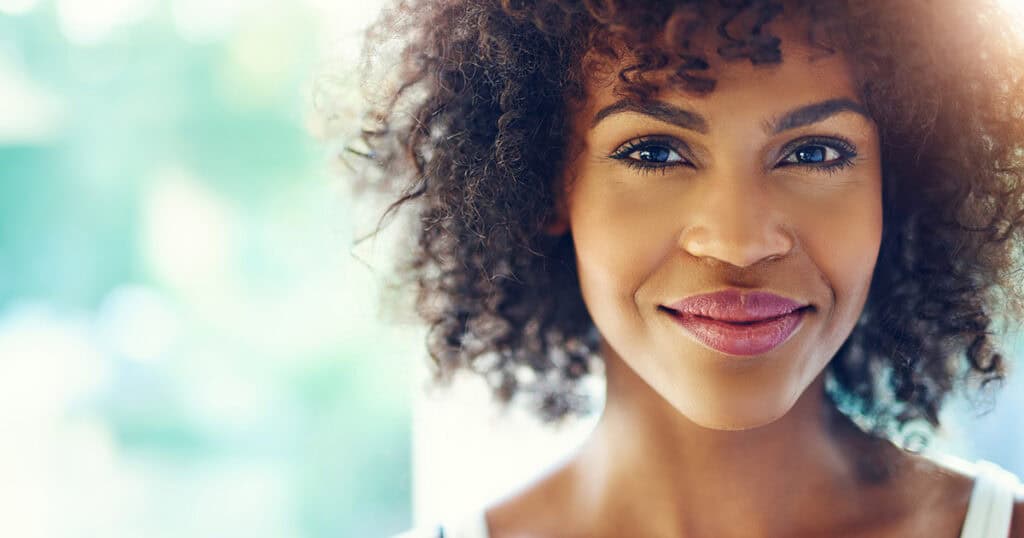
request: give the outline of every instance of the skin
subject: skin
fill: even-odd
[[[591,80],[586,101],[573,114],[575,148],[565,174],[565,194],[549,232],[573,234],[584,301],[601,335],[607,382],[607,406],[595,430],[577,453],[532,483],[485,511],[492,538],[573,536],[736,537],[865,536],[958,536],[967,508],[972,479],[864,435],[826,401],[823,370],[855,326],[866,299],[882,236],[882,175],[877,127],[868,117],[845,109],[802,127],[766,132],[765,125],[804,105],[837,99],[858,100],[845,58],[837,54],[812,61],[795,24],[778,21],[771,30],[782,38],[783,64],[753,67],[748,61],[718,63],[710,74],[719,81],[714,93],[700,98],[668,86],[656,96],[661,102],[701,115],[707,128],[694,131],[632,109],[594,117],[621,99],[610,80]],[[799,330],[782,345],[759,357],[735,357],[707,348],[686,335],[659,306],[687,296],[732,287],[770,291],[812,305]],[[625,144],[642,136],[658,136],[661,150],[674,149],[682,165],[642,172],[610,157]],[[813,152],[839,137],[857,147],[851,165],[828,174],[792,153],[801,146]],[[871,481],[861,471],[865,465],[892,469],[890,480]],[[1013,536],[1022,535],[1023,501],[1017,507]],[[817,160],[833,161],[839,155],[831,146]]]

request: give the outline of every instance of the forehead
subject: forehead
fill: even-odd
[[[849,61],[839,49],[832,52],[809,44],[807,23],[780,19],[766,27],[767,31],[780,38],[781,62],[755,65],[747,58],[722,59],[715,50],[720,40],[703,31],[693,42],[694,52],[707,60],[710,69],[690,73],[715,80],[715,88],[707,94],[691,93],[677,83],[670,81],[671,69],[666,69],[645,74],[644,78],[656,84],[659,90],[652,96],[658,100],[684,104],[710,118],[722,115],[731,117],[754,116],[765,119],[774,111],[790,109],[796,105],[842,97],[860,101]],[[636,56],[626,50],[618,60],[596,60],[605,63],[605,67],[586,79],[586,101],[582,103],[580,120],[592,116],[595,112],[621,100],[625,94],[625,85],[617,76],[620,71],[636,62]]]

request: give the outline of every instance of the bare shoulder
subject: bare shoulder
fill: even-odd
[[[969,466],[956,464],[961,460],[935,458],[909,453],[903,453],[904,457],[901,476],[897,483],[907,501],[907,506],[912,507],[905,522],[907,526],[893,535],[914,536],[954,536],[958,535],[965,519],[974,483],[974,477]]]
[[[1009,538],[1024,538],[1024,484],[1016,492],[1014,507]]]
[[[931,467],[936,476],[944,475],[953,482],[961,484],[950,489],[956,493],[947,498],[947,506],[958,512],[966,511],[967,497],[970,493],[973,486],[973,476],[966,473],[961,466],[963,462],[955,465],[956,459],[940,460],[944,463],[935,466],[927,460],[919,459],[922,467]],[[1024,538],[1024,482],[1023,480],[1015,491],[1009,538]]]

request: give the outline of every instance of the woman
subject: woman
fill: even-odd
[[[1017,25],[991,1],[787,1],[409,0],[386,12],[369,37],[378,48],[401,36],[401,68],[370,78],[386,81],[364,138],[382,186],[402,193],[391,209],[415,207],[418,225],[402,268],[418,286],[417,310],[431,327],[429,342],[436,380],[445,384],[459,368],[481,373],[502,402],[523,399],[549,421],[588,410],[579,381],[604,370],[606,405],[596,429],[574,456],[533,483],[472,515],[466,528],[453,521],[424,531],[423,536],[786,536],[1024,536],[1024,495],[1015,477],[985,462],[957,470],[893,444],[914,423],[938,429],[941,404],[956,387],[978,392],[1008,371],[993,338],[999,321],[1014,327],[1024,316],[1018,251],[1024,226],[1024,99]]]

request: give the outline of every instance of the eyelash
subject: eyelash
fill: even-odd
[[[629,158],[629,155],[639,150],[650,148],[667,148],[679,154],[680,150],[678,143],[672,138],[653,136],[639,138],[628,142],[615,151],[609,158],[621,161],[627,166],[643,173],[660,172],[664,174],[668,173],[669,169],[691,164],[680,155],[681,161],[675,163],[655,164]],[[843,169],[853,165],[853,160],[857,155],[856,147],[849,141],[838,138],[808,137],[788,146],[783,159],[786,159],[796,151],[805,147],[814,146],[819,146],[831,148],[837,152],[839,157],[825,164],[817,165],[810,163],[788,163],[783,166],[805,166],[816,172],[832,175]]]

